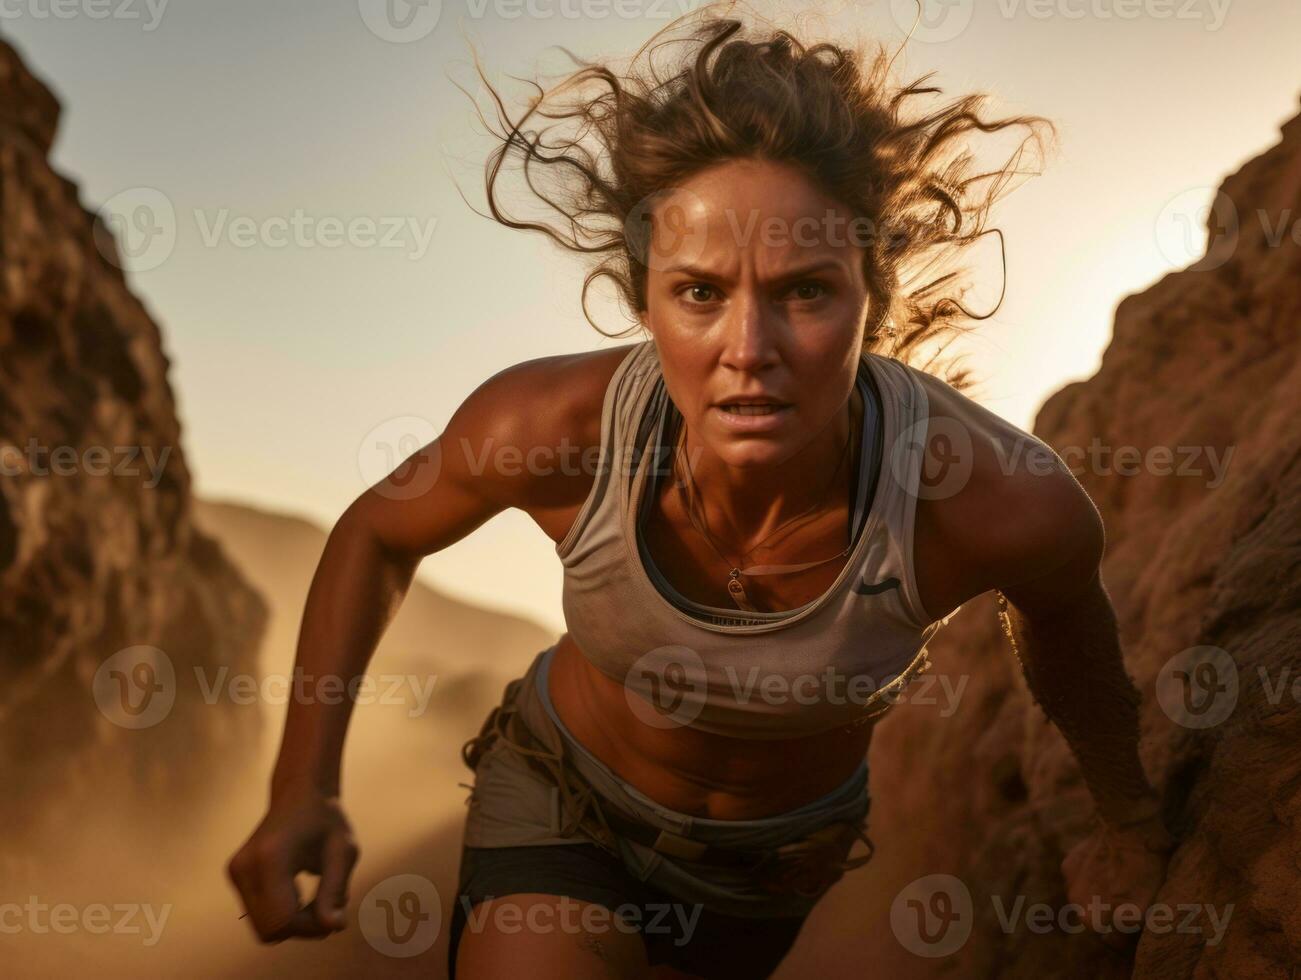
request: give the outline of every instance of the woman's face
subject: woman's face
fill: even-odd
[[[739,160],[717,165],[683,182],[654,205],[653,236],[648,254],[647,309],[640,314],[656,345],[668,394],[684,417],[694,442],[712,451],[729,467],[766,466],[787,460],[809,444],[845,410],[861,354],[863,329],[869,300],[863,273],[862,233],[842,206],[822,193],[796,169],[779,163]]]

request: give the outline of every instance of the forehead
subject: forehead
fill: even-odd
[[[787,265],[810,259],[832,257],[849,263],[861,249],[862,218],[856,224],[852,210],[824,192],[793,165],[770,161],[739,160],[722,163],[695,174],[666,193],[657,205],[656,238],[671,237],[681,245],[673,250],[678,254],[692,253],[698,264],[726,267],[746,257],[764,264]]]

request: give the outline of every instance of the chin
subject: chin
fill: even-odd
[[[760,468],[779,464],[792,456],[798,447],[791,444],[789,437],[780,437],[773,435],[751,435],[739,436],[733,433],[726,433],[711,441],[710,449],[729,466],[739,468],[753,467]]]

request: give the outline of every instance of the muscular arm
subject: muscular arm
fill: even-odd
[[[970,476],[959,490],[944,498],[919,500],[916,545],[918,583],[931,614],[944,614],[966,599],[993,589],[999,593],[1002,623],[1013,644],[1032,695],[1068,742],[1103,819],[1118,824],[1155,811],[1155,797],[1138,759],[1139,695],[1125,671],[1115,616],[1099,572],[1105,542],[1101,517],[1065,463],[1043,441],[1023,432],[933,377],[918,375],[927,391],[935,438],[946,438],[947,453],[970,453]],[[945,454],[930,450],[937,460]]]
[[[1101,817],[1109,826],[1159,825],[1159,801],[1144,772],[1138,753],[1140,695],[1125,669],[1115,613],[1101,577],[1100,564],[1104,548],[1104,529],[1095,507],[1061,461],[1040,443],[1035,449],[1050,466],[1013,474],[1004,485],[1005,514],[1016,515],[1010,525],[1006,520],[990,561],[1004,630],[1010,638],[1032,696],[1068,742]]]
[[[1140,696],[1124,668],[1114,612],[1097,571],[1077,593],[1036,594],[1037,583],[1006,587],[1000,594],[1000,615],[1033,697],[1070,745],[1099,812],[1108,822],[1119,824],[1151,811],[1154,797],[1138,756]]]
[[[411,455],[390,474],[355,500],[332,529],[311,584],[302,617],[294,669],[312,678],[337,678],[346,689],[364,673],[383,632],[399,608],[421,559],[463,538],[495,514],[511,506],[527,511],[552,537],[564,532],[593,478],[580,469],[573,476],[536,467],[484,465],[485,453],[504,448],[521,460],[535,447],[589,446],[599,435],[601,398],[610,375],[626,347],[598,353],[538,359],[504,370],[478,387],[457,410],[438,439]],[[291,699],[265,817],[227,867],[256,932],[266,942],[295,936],[322,936],[343,926],[348,881],[359,854],[339,801],[341,757],[354,699]],[[321,876],[312,902],[301,905],[294,877],[302,870]]]

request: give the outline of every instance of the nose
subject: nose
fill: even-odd
[[[754,374],[778,361],[777,324],[761,299],[751,291],[737,290],[728,306],[723,324],[724,343],[721,364],[738,371]]]

